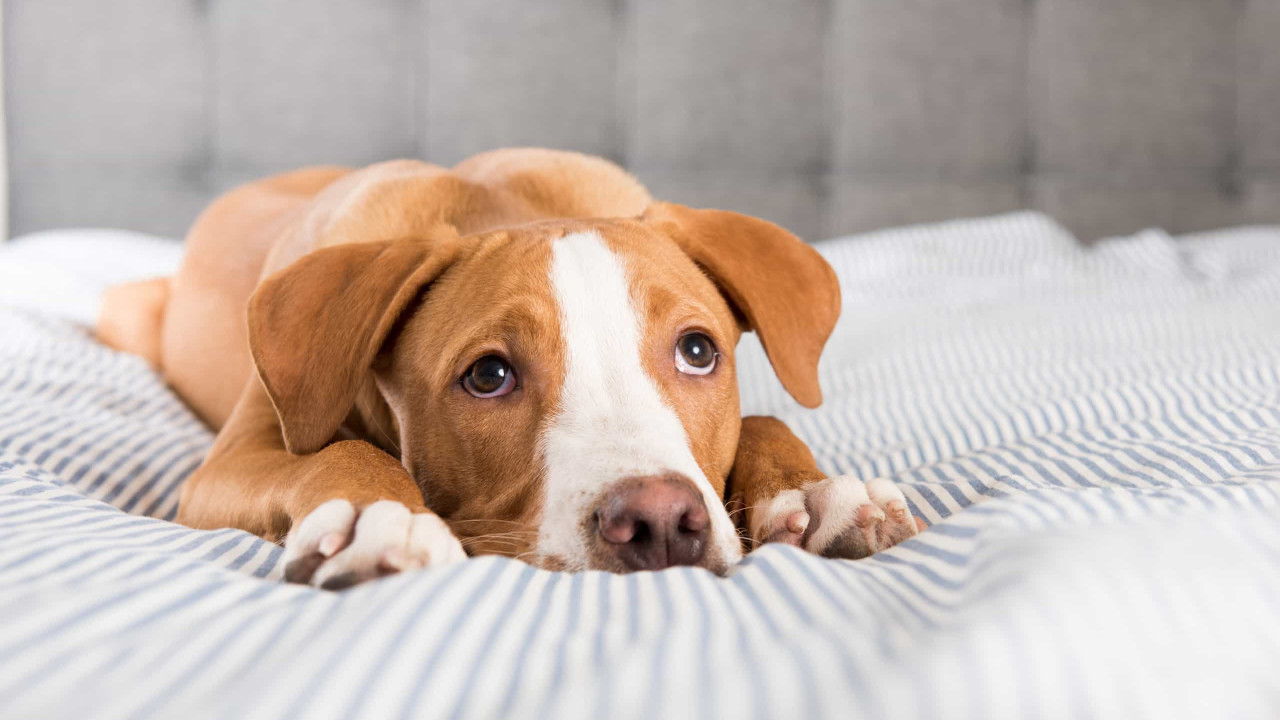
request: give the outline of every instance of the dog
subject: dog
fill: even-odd
[[[891,481],[825,476],[806,446],[778,419],[740,415],[733,353],[742,331],[755,331],[785,390],[806,407],[821,403],[817,361],[840,313],[840,288],[833,270],[814,249],[775,224],[735,213],[658,202],[630,175],[605,159],[539,149],[504,149],[475,156],[450,169],[407,159],[356,169],[325,167],[299,170],[238,187],[213,202],[192,225],[177,275],[111,289],[104,299],[98,335],[107,345],[144,356],[218,436],[207,458],[182,487],[177,521],[195,528],[239,528],[283,544],[286,580],[337,589],[391,573],[455,562],[469,555],[502,553],[550,570],[626,572],[691,564],[722,575],[754,545],[781,541],[828,557],[861,558],[911,537],[922,528]]]

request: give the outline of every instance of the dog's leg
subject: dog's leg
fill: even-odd
[[[116,350],[140,356],[157,369],[161,368],[162,360],[161,356],[163,324],[170,291],[170,278],[164,277],[109,287],[103,294],[95,334],[99,341]]]
[[[285,540],[285,579],[335,589],[403,570],[443,564],[466,558],[461,545],[442,520],[425,507],[421,490],[398,460],[367,442],[352,440],[335,442],[310,455],[294,455],[285,449],[274,408],[256,377],[246,390],[203,465],[184,483],[177,520],[195,528],[237,527],[274,541]]]
[[[768,542],[785,542],[828,557],[861,558],[897,544],[923,528],[923,524],[911,516],[901,491],[891,482],[880,478],[866,483],[849,476],[828,477],[818,468],[811,452],[781,421],[771,417],[748,417],[743,419],[737,454],[728,482],[728,500],[740,527],[745,530],[752,546]]]

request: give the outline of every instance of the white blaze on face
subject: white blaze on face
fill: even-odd
[[[554,242],[550,278],[559,310],[566,355],[566,369],[557,413],[549,422],[542,438],[545,462],[545,503],[539,535],[539,554],[559,558],[570,569],[585,569],[588,555],[583,523],[612,483],[625,478],[680,473],[693,480],[701,492],[712,522],[707,554],[731,565],[741,557],[740,541],[723,505],[692,455],[686,431],[674,410],[664,402],[654,381],[645,370],[640,356],[643,323],[637,314],[622,261],[595,232],[574,233]]]

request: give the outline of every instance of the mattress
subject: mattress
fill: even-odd
[[[1280,711],[1280,406],[1280,228],[1247,228],[1174,239],[1156,230],[1085,247],[1043,215],[1025,213],[881,232],[819,245],[841,276],[845,311],[820,368],[827,402],[814,412],[795,406],[772,376],[756,342],[747,339],[740,354],[744,411],[781,416],[806,440],[827,472],[896,479],[929,530],[891,550],[861,561],[826,560],[774,545],[756,551],[723,579],[693,568],[627,575],[550,573],[495,556],[403,575],[335,593],[281,583],[278,547],[236,530],[194,531],[172,523],[182,479],[196,467],[213,438],[142,361],[96,346],[82,325],[26,302],[0,307],[0,718],[188,718],[1015,718],[1276,717]]]

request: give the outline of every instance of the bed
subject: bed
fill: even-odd
[[[521,718],[805,717],[809,718],[1274,717],[1280,706],[1274,669],[1280,657],[1280,227],[1250,227],[1175,238],[1156,230],[1085,246],[1046,215],[1019,213],[849,236],[817,245],[841,275],[845,312],[822,363],[825,405],[807,412],[786,397],[751,338],[741,353],[744,410],[781,416],[807,441],[827,471],[896,480],[929,530],[888,551],[857,562],[824,560],[782,546],[758,549],[725,579],[689,568],[624,576],[549,573],[494,556],[392,578],[335,593],[280,583],[280,548],[237,530],[194,531],[172,523],[179,486],[209,447],[211,435],[143,362],[96,345],[77,320],[90,310],[7,301],[0,313],[0,715],[7,718]],[[126,243],[148,272],[171,264],[176,254],[137,238],[93,241]]]
[[[1280,708],[1280,156],[1280,3],[1273,0],[674,0],[449,2],[445,0],[4,0],[0,225],[25,238],[0,244],[0,720],[58,718],[777,718],[1276,718]],[[826,404],[808,412],[789,401],[750,336],[741,354],[744,410],[781,416],[808,442],[827,471],[897,480],[929,530],[890,551],[856,563],[821,560],[783,547],[761,548],[724,580],[686,569],[630,576],[549,574],[493,557],[332,593],[280,583],[279,548],[237,531],[197,532],[172,523],[180,485],[210,446],[211,436],[142,362],[98,347],[85,331],[104,283],[173,268],[184,230],[215,195],[243,181],[314,163],[364,164],[399,156],[450,164],[482,150],[520,144],[578,150],[618,160],[664,200],[760,215],[816,243],[841,273],[845,314],[821,366]]]

